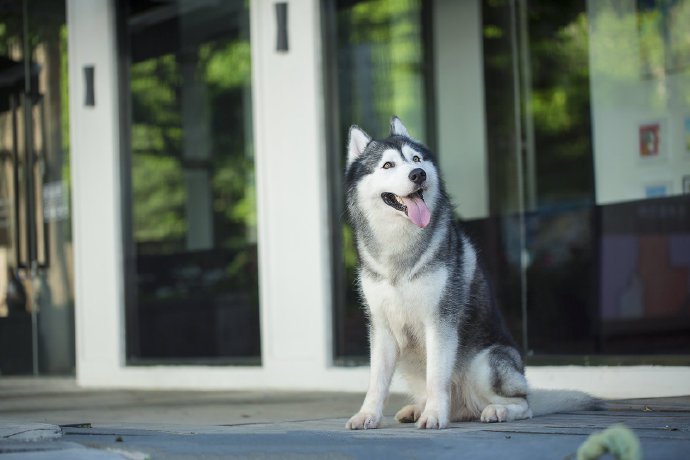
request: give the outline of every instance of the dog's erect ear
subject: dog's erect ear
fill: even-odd
[[[349,165],[357,159],[364,151],[371,140],[371,137],[356,125],[352,125],[349,130],[348,151],[348,155],[347,164]]]
[[[406,137],[411,138],[406,128],[402,122],[397,116],[392,116],[390,123],[390,135],[397,135]]]

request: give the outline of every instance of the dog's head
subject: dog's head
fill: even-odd
[[[387,219],[405,219],[420,228],[425,228],[431,220],[438,195],[440,191],[440,181],[435,161],[430,151],[423,145],[411,137],[400,119],[394,116],[391,121],[389,138],[381,140],[374,140],[355,124],[350,128],[346,174],[346,185],[350,199],[348,204],[352,207],[354,199],[366,216]],[[398,220],[390,220],[391,224],[403,222]]]

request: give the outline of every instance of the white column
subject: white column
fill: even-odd
[[[320,3],[316,0],[288,1],[288,51],[276,51],[276,26],[275,1],[252,0],[250,6],[253,77],[252,81],[257,177],[262,336],[262,358],[265,369],[270,372],[286,369],[285,378],[290,380],[304,378],[299,369],[321,371],[331,363],[331,312],[326,169],[321,48]]]
[[[77,360],[77,379],[82,385],[105,380],[122,365],[124,355],[123,282],[120,210],[120,188],[118,102],[118,71],[116,57],[114,5],[108,0],[67,0],[69,73],[70,129],[73,215],[75,288],[76,305],[75,309]],[[84,105],[85,85],[83,68],[86,64],[94,66],[95,107]]]

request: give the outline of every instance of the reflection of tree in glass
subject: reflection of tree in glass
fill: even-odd
[[[256,202],[253,146],[251,134],[251,50],[249,40],[241,40],[203,45],[200,49],[200,63],[207,85],[211,118],[211,136],[213,140],[213,174],[212,181],[217,245],[232,250],[233,259],[226,269],[228,281],[245,290],[249,286],[257,287],[256,220]],[[249,293],[255,297],[259,294],[253,288]],[[258,306],[258,297],[253,303]]]
[[[178,66],[174,55],[165,55],[132,64],[130,84],[131,90],[132,118],[131,136],[132,148],[132,168],[134,236],[136,241],[148,241],[177,240],[182,238],[187,230],[184,215],[185,193],[183,183],[183,173],[179,160],[181,153],[181,123],[178,96]]]
[[[422,26],[422,2],[418,0],[370,0],[358,2],[338,2],[337,25],[337,41],[339,100],[339,112],[341,139],[347,139],[348,127],[354,123],[365,126],[372,136],[381,137],[388,133],[390,116],[395,114],[401,117],[415,137],[427,140],[426,116],[425,81],[428,70],[424,68],[424,46]],[[366,346],[366,339],[356,335],[365,332],[360,303],[354,288],[354,282],[357,258],[351,229],[343,221],[342,228],[342,248],[346,282],[345,317],[339,319],[350,332],[340,339],[349,341],[337,353],[345,355],[366,354],[361,348]],[[345,150],[338,152],[342,171],[344,168]]]
[[[537,203],[541,205],[562,202],[580,202],[590,200],[593,183],[593,178],[590,165],[592,160],[590,110],[589,63],[589,43],[588,22],[586,14],[580,10],[581,2],[570,2],[568,6],[560,3],[547,5],[540,1],[529,12],[529,49],[532,79],[531,84],[532,90],[530,103],[534,129],[535,151],[536,157]]]
[[[664,41],[664,17],[661,10],[655,9],[638,11],[638,17],[640,58],[641,62],[641,70],[644,75],[648,77],[663,78],[666,72]]]
[[[671,58],[670,66],[675,71],[682,72],[687,75],[690,74],[690,0],[673,2],[668,16],[669,20],[670,60]]]
[[[350,8],[342,8],[338,14],[338,55],[340,71],[340,107],[344,134],[351,123],[355,123],[368,127],[371,134],[378,136],[387,133],[390,116],[395,113],[402,118],[415,136],[426,140],[424,83],[425,71],[424,66],[421,6],[420,0],[372,0],[357,3]]]
[[[185,207],[186,195],[182,157],[183,137],[181,114],[181,80],[178,62],[175,55],[165,55],[131,65],[132,118],[133,190],[135,238],[138,242],[155,241],[182,242],[187,230]],[[206,43],[199,47],[196,77],[205,79],[210,128],[211,161],[208,166],[212,174],[216,244],[239,250],[244,249],[256,226],[253,163],[250,139],[245,136],[251,113],[247,108],[251,72],[250,49],[248,40]]]

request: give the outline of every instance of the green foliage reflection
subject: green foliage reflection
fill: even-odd
[[[193,77],[203,81],[210,149],[210,158],[196,161],[184,160],[183,93],[184,82],[178,56],[171,53],[132,64],[131,73],[132,117],[131,136],[133,157],[132,172],[135,240],[140,242],[165,241],[178,243],[178,249],[188,229],[185,205],[187,194],[185,175],[186,170],[201,168],[211,173],[210,185],[213,192],[213,209],[217,220],[216,227],[224,228],[220,245],[241,250],[247,242],[247,237],[255,234],[256,221],[253,162],[250,139],[244,134],[250,132],[251,111],[247,109],[251,71],[250,48],[248,40],[237,40],[201,44],[194,57],[197,67]]]
[[[362,126],[374,137],[382,137],[388,134],[390,117],[394,114],[400,116],[415,137],[427,140],[425,84],[428,70],[425,66],[422,14],[422,2],[418,0],[370,0],[355,2],[336,2],[338,7],[337,24],[337,45],[339,96],[339,111],[341,139],[346,140],[349,127],[353,123]],[[340,356],[365,355],[366,351],[365,327],[361,305],[355,287],[355,274],[357,258],[352,230],[344,221],[341,228],[342,248],[342,259],[345,271],[345,296],[343,317],[337,319],[349,331],[338,338],[336,354]],[[345,160],[344,148],[339,157],[343,169]]]
[[[422,27],[422,6],[420,0],[371,0],[357,3],[350,8],[340,8],[338,16],[338,59],[339,63],[341,118],[343,122],[343,133],[347,132],[348,125],[355,123],[367,128],[374,137],[387,134],[389,118],[393,114],[400,116],[414,135],[421,139],[426,139],[425,113],[426,105],[424,90],[425,80]]]

